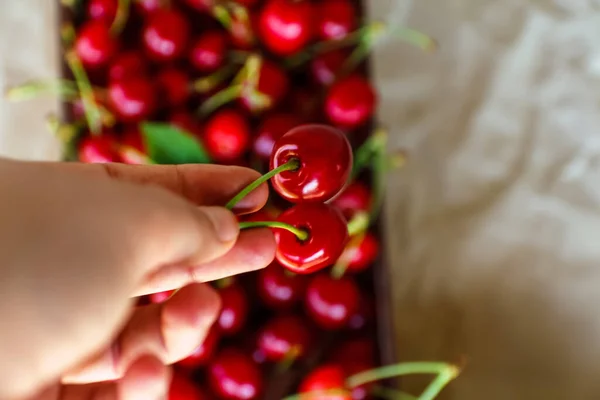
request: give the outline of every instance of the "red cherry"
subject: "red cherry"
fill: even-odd
[[[116,56],[110,65],[108,73],[109,81],[120,81],[137,77],[147,74],[146,61],[142,54],[136,51],[127,51]]]
[[[341,254],[348,240],[347,224],[339,211],[329,205],[318,203],[303,203],[292,207],[282,213],[277,220],[308,232],[309,238],[303,241],[299,240],[295,234],[283,229],[274,229],[274,233],[277,244],[276,260],[286,268],[296,273],[305,274],[314,272],[333,264]]]
[[[205,12],[210,11],[213,6],[214,6],[215,0],[183,0],[187,5],[193,8],[198,11],[203,12]]]
[[[250,129],[249,124],[245,117],[238,111],[230,109],[220,111],[213,115],[211,119],[205,124],[204,140],[207,150],[216,162],[225,163],[237,159],[243,155],[249,147],[250,137]]]
[[[372,326],[375,320],[376,316],[376,307],[374,299],[370,296],[361,293],[358,306],[354,312],[350,317],[348,321],[347,328],[354,331],[360,331]]]
[[[117,44],[114,38],[110,34],[108,25],[102,21],[91,20],[85,23],[80,29],[74,45],[75,51],[82,64],[87,68],[94,69],[104,67],[116,53],[117,48]]]
[[[312,339],[311,333],[306,323],[300,317],[292,315],[274,317],[260,331],[258,337],[258,347],[269,361],[276,362],[280,362],[291,356],[294,360],[303,357],[309,349]]]
[[[341,40],[357,28],[357,17],[355,8],[351,1],[347,0],[325,0],[320,3],[316,13],[319,17],[318,27],[317,31],[321,40]]]
[[[299,392],[308,394],[312,392],[311,398],[322,400],[352,400],[351,393],[345,387],[346,375],[343,368],[339,365],[332,364],[328,364],[316,368],[305,377],[300,385]],[[320,392],[330,392],[338,389],[339,393],[329,393],[317,394]]]
[[[162,8],[164,4],[164,0],[137,0],[133,2],[136,6],[138,11],[142,14],[147,16]]]
[[[105,22],[112,23],[117,13],[118,5],[118,0],[90,0],[87,5],[86,11],[87,15],[90,20],[102,20]]]
[[[329,200],[342,190],[351,174],[353,158],[351,146],[345,135],[339,130],[326,125],[308,124],[294,128],[277,140],[272,153],[269,168],[274,169],[295,158],[299,160],[301,166],[296,170],[285,171],[272,178],[273,188],[285,199],[291,202],[323,202]]]
[[[249,357],[237,350],[233,349],[224,349],[214,358],[211,364],[208,368],[208,380],[211,387],[216,394],[223,399],[228,400],[251,400],[259,398],[262,393],[263,388],[263,384],[261,372],[257,364]]]
[[[304,85],[299,87],[294,88],[294,90],[291,94],[289,100],[289,108],[295,111],[294,113],[307,122],[314,122],[320,120],[321,116],[322,108],[321,102],[319,97],[314,95],[319,91],[320,88]]]
[[[375,362],[375,346],[373,340],[366,338],[356,338],[347,340],[337,347],[335,349],[329,358],[329,361],[343,365],[353,362],[358,361],[358,362],[371,364]]]
[[[378,256],[379,250],[379,244],[377,238],[371,233],[367,233],[358,244],[349,246],[345,250],[339,259],[347,263],[347,267],[346,271],[356,273],[364,271],[371,266]]]
[[[169,118],[170,123],[175,126],[184,131],[197,137],[197,138],[201,138],[203,132],[201,124],[188,112],[184,110],[178,110],[173,112],[172,112]]]
[[[265,46],[272,52],[280,56],[289,56],[303,49],[312,38],[314,29],[313,24],[313,7],[309,1],[301,0],[268,0],[264,6],[260,15],[258,25],[260,35]]]
[[[116,151],[116,142],[112,135],[104,135],[100,136],[87,136],[78,144],[78,158],[80,162],[87,163],[107,163],[118,162],[118,155]]]
[[[161,97],[164,104],[170,107],[178,107],[184,105],[190,97],[190,80],[188,75],[183,71],[174,67],[170,67],[159,72],[156,78],[157,84],[161,93]]]
[[[264,59],[262,62],[258,72],[259,76],[258,84],[256,90],[264,96],[269,97],[269,104],[264,106],[250,93],[244,93],[240,99],[243,106],[250,111],[263,111],[274,108],[278,104],[279,104],[287,93],[289,88],[289,81],[286,72],[277,64],[269,60]]]
[[[371,393],[373,389],[377,382],[371,382],[358,386],[351,388],[351,398],[354,400],[365,400],[371,398]],[[369,363],[355,361],[344,364],[344,371],[347,377],[366,371],[372,370],[375,366]]]
[[[261,0],[232,0],[235,2],[246,7],[252,7],[256,5]]]
[[[256,133],[253,145],[254,154],[260,159],[267,162],[269,160],[276,141],[286,133],[295,127],[301,124],[301,120],[293,114],[289,113],[277,113],[266,116],[263,120]]]
[[[208,333],[202,344],[201,344],[186,358],[177,362],[177,366],[187,369],[193,369],[206,366],[215,353],[220,338],[217,329],[213,326]]]
[[[185,16],[181,13],[173,9],[160,9],[151,14],[148,18],[147,23],[143,30],[143,42],[146,50],[150,57],[156,61],[171,61],[181,56],[185,50],[189,38],[190,30],[189,24]]]
[[[258,293],[264,303],[270,307],[276,309],[289,309],[298,303],[302,298],[306,289],[306,276],[292,274],[288,272],[278,264],[273,264],[268,267],[259,271],[257,284],[258,286]]]
[[[159,304],[164,302],[170,298],[170,296],[174,293],[174,289],[169,291],[165,291],[161,292],[153,293],[148,296],[149,299],[152,304]]]
[[[326,86],[330,85],[334,82],[341,71],[348,56],[346,52],[341,50],[336,50],[318,55],[312,59],[310,66],[310,70],[312,77],[316,83]]]
[[[305,304],[307,312],[316,323],[323,328],[332,330],[342,328],[346,325],[351,317],[357,311],[359,304],[359,290],[355,282],[347,277],[335,279],[328,275],[324,274],[320,274],[315,276],[309,284],[306,295]]]
[[[337,196],[333,199],[332,204],[341,210],[344,215],[350,220],[357,211],[365,212],[369,212],[372,202],[372,196],[368,187],[359,181],[355,181],[350,184]]]
[[[216,30],[207,31],[197,38],[191,47],[190,56],[190,62],[194,68],[200,72],[206,74],[214,72],[220,68],[224,63],[227,51],[227,37],[223,32]]]
[[[233,335],[239,333],[246,323],[249,309],[249,300],[244,290],[240,285],[233,283],[220,290],[222,305],[221,311],[218,320],[218,325],[222,334],[227,335]]]
[[[187,377],[179,373],[175,373],[172,378],[170,385],[168,396],[168,400],[209,400],[210,398],[194,383]]]
[[[375,109],[376,97],[375,93],[371,85],[363,76],[355,74],[338,81],[331,86],[325,101],[325,111],[330,121],[336,125],[346,128],[355,128],[365,123],[372,115]]]
[[[108,97],[109,103],[112,109],[120,118],[124,122],[136,122],[144,120],[150,116],[155,111],[156,100],[154,88],[148,80],[140,78],[122,81],[110,82],[108,89]]]

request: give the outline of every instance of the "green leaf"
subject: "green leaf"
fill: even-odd
[[[143,135],[148,152],[149,157],[157,164],[196,164],[211,163],[210,157],[198,139],[191,134],[167,123],[145,122],[141,124],[141,131]]]

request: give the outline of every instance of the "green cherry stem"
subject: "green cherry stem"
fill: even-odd
[[[126,24],[129,17],[130,7],[130,0],[118,0],[117,12],[114,20],[110,28],[111,35],[116,36],[120,35],[124,28]]]
[[[239,224],[240,230],[265,227],[270,228],[281,229],[286,230],[294,234],[299,240],[304,241],[309,238],[309,233],[304,230],[295,227],[289,224],[281,222],[275,221],[259,221],[255,222],[240,222]]]
[[[65,22],[65,23],[61,25],[60,31],[61,37],[62,42],[65,47],[71,47],[76,38],[76,31],[72,23],[70,22]]]
[[[344,276],[350,262],[351,257],[347,255],[360,245],[363,240],[370,223],[369,214],[365,212],[357,212],[348,223],[348,231],[350,238],[350,240],[343,252],[331,269],[331,276],[335,279],[339,279]]]
[[[408,393],[396,390],[382,386],[375,386],[371,392],[371,394],[377,398],[388,400],[418,400],[418,398]]]
[[[72,72],[80,92],[86,117],[90,131],[94,134],[99,134],[102,126],[102,114],[97,104],[94,96],[94,92],[83,66],[73,50],[67,52],[65,57],[68,65]]]
[[[268,172],[257,179],[248,185],[226,204],[227,209],[231,210],[245,197],[261,185],[266,182],[274,176],[282,172],[295,170],[300,167],[300,161],[296,158],[292,158],[284,164]]]
[[[64,79],[53,79],[51,80],[35,80],[29,81],[17,86],[8,89],[5,95],[7,100],[12,101],[25,101],[35,98],[44,93],[57,94],[62,98],[67,100],[76,98],[79,94],[78,88],[76,82]]]
[[[351,237],[361,234],[365,232],[369,225],[370,221],[368,213],[362,212],[357,212],[353,217],[348,223],[348,232]]]

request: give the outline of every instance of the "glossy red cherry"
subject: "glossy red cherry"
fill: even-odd
[[[310,63],[310,70],[312,78],[317,83],[326,86],[331,85],[337,78],[341,71],[348,56],[346,52],[342,50],[335,50],[315,56]]]
[[[74,44],[75,52],[82,63],[86,68],[95,69],[106,66],[117,51],[117,43],[110,33],[108,25],[102,21],[96,20],[92,20],[85,23],[80,29]]]
[[[373,364],[375,361],[375,345],[373,340],[369,338],[363,337],[361,338],[355,338],[344,341],[337,347],[334,350],[328,359],[330,362],[342,365],[348,364],[353,362],[357,362],[369,364]]]
[[[175,373],[172,378],[169,390],[168,396],[168,400],[209,400],[210,398],[193,382],[189,378],[184,375],[180,373]]]
[[[333,264],[339,257],[348,240],[347,224],[339,211],[329,205],[318,203],[302,203],[294,206],[285,211],[278,217],[277,221],[289,224],[308,233],[308,239],[300,241],[295,234],[283,229],[274,229],[275,239],[277,243],[276,258],[278,262],[286,268],[296,273],[305,274],[314,272]]]
[[[205,366],[207,365],[214,355],[220,339],[218,331],[214,325],[209,331],[203,342],[186,358],[177,362],[177,366],[187,369],[193,369]]]
[[[343,262],[347,263],[346,271],[356,273],[361,272],[369,268],[377,258],[379,251],[379,243],[376,237],[371,233],[366,233],[360,242],[355,245],[348,246],[340,257]]]
[[[277,264],[273,264],[268,267],[259,271],[257,281],[258,294],[263,302],[271,308],[280,310],[289,309],[300,302],[304,295],[306,288],[307,281],[305,276],[293,274],[283,268]]]
[[[110,65],[108,72],[109,81],[120,81],[136,77],[145,76],[147,73],[147,64],[145,59],[142,54],[136,51],[127,51],[119,54],[114,58]]]
[[[225,163],[239,158],[246,152],[249,146],[250,138],[250,128],[247,119],[238,111],[231,109],[226,109],[217,112],[205,125],[204,138],[204,142],[207,150],[214,160],[221,163]]]
[[[158,86],[163,104],[169,107],[178,107],[184,105],[188,100],[190,96],[190,81],[189,77],[185,72],[178,68],[170,67],[160,71],[156,77],[156,81]]]
[[[149,300],[152,304],[159,304],[164,302],[169,299],[174,292],[174,290],[169,290],[171,291],[165,291],[161,292],[153,293],[148,296]]]
[[[224,63],[226,56],[228,43],[225,33],[217,30],[211,30],[203,33],[195,40],[191,48],[189,57],[191,65],[198,71],[205,74],[217,71]]]
[[[351,317],[358,309],[360,293],[356,284],[353,280],[346,278],[335,279],[326,274],[317,274],[309,284],[306,292],[305,305],[308,315],[322,328],[331,330],[338,329],[345,327]]]
[[[219,329],[222,334],[230,336],[239,333],[244,326],[247,320],[249,308],[249,300],[243,288],[239,284],[233,283],[220,290],[222,305],[221,311],[217,322]]]
[[[349,219],[357,212],[369,212],[372,202],[372,195],[368,187],[363,183],[358,181],[354,181],[347,186],[340,194],[333,199],[332,204],[341,210],[344,215]]]
[[[124,122],[137,122],[147,119],[154,112],[156,105],[156,96],[154,88],[148,80],[141,78],[136,78],[123,81],[111,82],[108,88],[108,98],[111,108],[119,117]]]
[[[78,158],[80,162],[87,163],[105,163],[118,162],[119,160],[116,148],[116,141],[112,135],[104,135],[100,136],[88,136],[81,140],[81,141],[78,145]]]
[[[268,161],[270,158],[276,141],[286,133],[295,127],[301,124],[301,120],[292,113],[275,113],[265,117],[258,128],[253,143],[253,151],[256,156],[263,161]]]
[[[174,110],[170,115],[168,119],[171,124],[186,132],[195,136],[198,138],[202,138],[203,132],[202,125],[188,112],[184,110]]]
[[[223,350],[214,358],[207,371],[208,381],[213,391],[221,398],[227,400],[252,400],[260,398],[263,388],[263,384],[261,372],[258,366],[250,357],[239,351],[234,349],[229,348]]]
[[[263,105],[261,100],[257,100],[255,96],[251,93],[244,93],[240,99],[243,106],[247,109],[254,112],[265,111],[273,108],[281,102],[288,91],[289,87],[289,81],[286,72],[277,64],[265,58],[262,62],[258,72],[259,76],[258,84],[256,90],[258,92],[269,99],[269,104]]]
[[[300,384],[299,391],[306,394],[313,393],[310,397],[320,400],[353,400],[350,391],[345,388],[346,375],[342,366],[334,364],[326,364],[316,368],[307,375]]]
[[[316,13],[319,18],[317,30],[320,40],[339,40],[344,38],[350,33],[354,31],[357,27],[357,20],[356,9],[350,0],[324,0],[319,3]]]
[[[86,11],[88,19],[93,20],[102,20],[108,23],[112,23],[117,13],[118,5],[118,0],[90,0],[87,4]]]
[[[285,199],[291,202],[323,202],[332,198],[344,188],[352,170],[353,156],[350,144],[344,133],[328,125],[309,124],[295,127],[277,140],[272,153],[269,168],[274,169],[293,159],[299,160],[301,166],[296,170],[289,170],[276,175],[272,180],[273,188]]]
[[[276,362],[280,362],[285,360],[290,356],[293,360],[304,357],[309,349],[312,339],[311,332],[306,323],[299,317],[294,315],[276,316],[266,324],[259,332],[257,343],[258,347],[269,361]]]
[[[270,51],[280,56],[289,56],[303,49],[312,38],[314,29],[314,23],[313,6],[309,1],[303,0],[268,0],[264,6],[260,15],[258,26],[262,42]]]
[[[171,61],[181,56],[184,52],[186,48],[190,33],[190,29],[188,21],[182,13],[173,9],[160,9],[150,15],[143,30],[143,43],[150,58],[156,61]]]
[[[361,75],[355,74],[338,81],[331,86],[325,101],[325,111],[328,118],[335,125],[346,128],[355,128],[366,123],[373,114],[376,103],[376,95],[370,83]]]

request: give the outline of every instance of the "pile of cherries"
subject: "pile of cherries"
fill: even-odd
[[[364,60],[366,40],[359,0],[62,0],[66,16],[61,32],[69,74],[56,85],[35,84],[12,94],[57,89],[63,97],[68,121],[52,124],[76,160],[87,163],[116,162],[134,164],[154,163],[151,151],[162,144],[149,142],[143,131],[143,123],[154,122],[176,127],[187,139],[163,141],[171,153],[185,153],[172,146],[191,141],[206,154],[206,162],[254,167],[272,187],[269,204],[258,213],[240,218],[241,227],[272,226],[277,242],[276,261],[266,269],[214,282],[221,294],[223,307],[206,340],[187,359],[177,362],[169,400],[241,399],[281,399],[294,393],[317,392],[311,399],[345,400],[373,398],[377,383],[349,386],[347,377],[377,367],[376,315],[373,267],[379,254],[379,240],[371,223],[379,201],[370,183],[372,169],[365,146],[371,136],[377,95],[367,77]],[[170,292],[150,294],[144,301],[157,303],[169,298]]]

